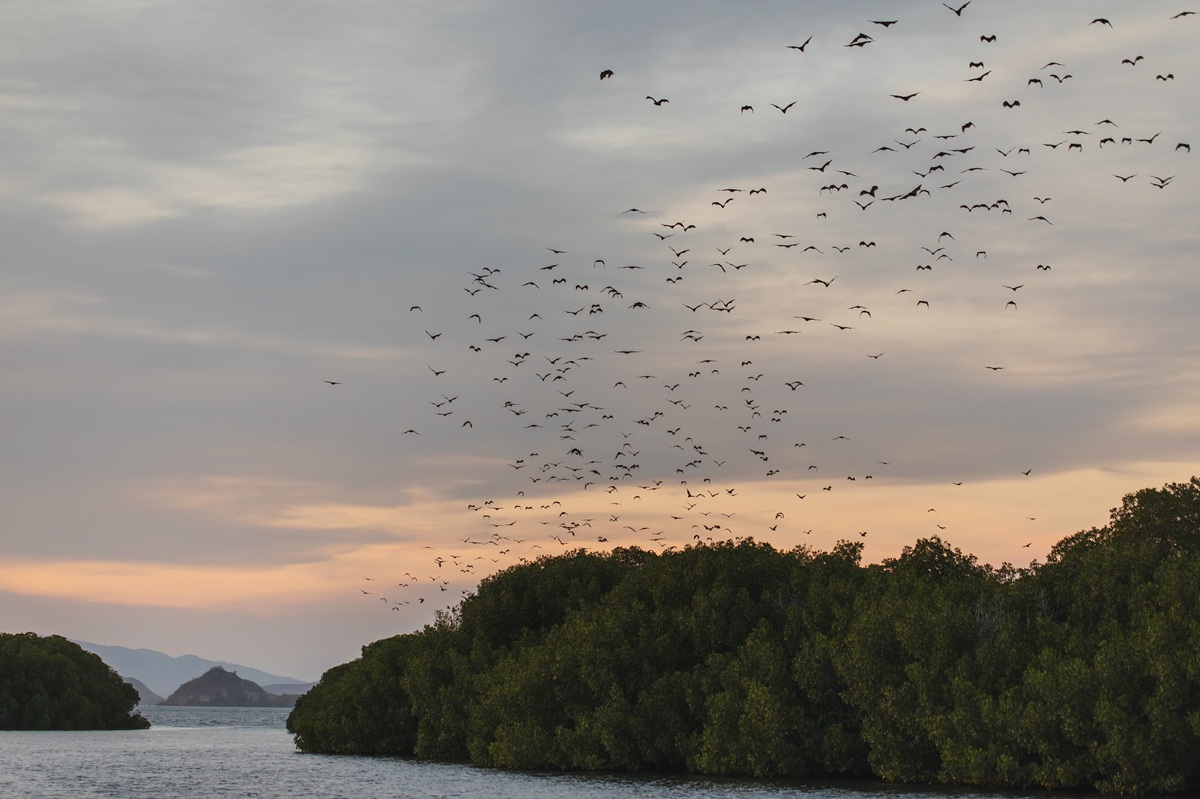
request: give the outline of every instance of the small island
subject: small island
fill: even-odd
[[[149,728],[149,722],[134,710],[139,701],[138,692],[98,657],[63,637],[55,635],[43,637],[31,632],[16,634],[0,633],[0,730],[124,730]]]
[[[165,706],[250,707],[291,707],[296,700],[296,696],[271,694],[257,684],[219,666],[214,666],[203,674],[185,683],[159,704]]]
[[[1200,479],[1127,495],[1107,526],[1073,533],[1053,546],[1044,564],[989,566],[933,535],[878,563],[865,564],[860,541],[843,541],[826,553],[802,546],[784,552],[744,537],[659,553],[629,547],[602,554],[581,550],[508,568],[485,579],[475,592],[421,631],[370,643],[357,660],[332,668],[295,706],[287,725],[304,752],[391,754],[525,770],[636,771],[801,779],[838,778],[1015,789],[1095,790],[1118,794],[1191,793],[1200,786]]]

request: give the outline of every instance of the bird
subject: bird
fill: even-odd
[[[914,92],[909,94],[905,95],[892,94],[891,97],[907,102],[919,94],[919,92]]]
[[[614,73],[611,69],[606,69],[601,71],[599,76],[601,81],[613,77]]]
[[[961,17],[963,10],[970,4],[971,0],[967,0],[961,7],[955,8],[947,4],[943,3],[943,6],[955,13],[955,15]]]
[[[669,103],[669,100],[666,98],[655,99],[654,97],[647,95],[645,99],[649,100],[656,106],[660,106],[665,103]]]
[[[322,381],[332,386],[341,385],[342,383],[338,381],[326,380]]]
[[[813,40],[811,35],[800,45],[789,45],[787,49],[792,49],[804,52],[806,47]]]
[[[785,106],[780,106],[771,102],[771,105],[779,110],[783,113],[786,114],[791,107],[795,105],[796,101],[792,101]]]

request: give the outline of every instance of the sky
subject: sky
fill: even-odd
[[[0,144],[7,156],[0,186],[0,508],[0,628],[226,660],[306,680],[356,656],[366,642],[419,629],[497,570],[544,555],[631,545],[661,551],[736,537],[823,550],[850,539],[875,563],[932,534],[992,564],[1027,565],[1068,534],[1104,524],[1125,493],[1191,478],[1200,462],[1200,241],[1197,154],[1200,13],[1172,2],[973,0],[959,9],[928,0],[833,3],[757,0],[372,2],[117,0],[108,3],[14,1],[0,9]]]

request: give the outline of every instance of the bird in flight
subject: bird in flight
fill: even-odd
[[[647,95],[645,99],[649,100],[656,106],[660,106],[665,103],[669,103],[669,100],[666,98],[656,99],[651,96]]]
[[[813,40],[811,35],[800,45],[789,45],[787,49],[792,49],[804,52],[806,47]]]
[[[614,73],[611,69],[604,69],[600,74],[600,80],[604,80],[613,77]]]
[[[943,6],[955,13],[955,15],[961,17],[963,10],[970,4],[971,0],[969,0],[961,6],[957,8],[955,8],[947,4],[943,3]]]
[[[341,385],[342,383],[338,381],[326,380],[322,381],[332,386]]]

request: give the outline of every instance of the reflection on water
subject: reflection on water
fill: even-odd
[[[143,705],[138,707],[137,711],[151,722],[152,729],[161,728],[230,727],[260,727],[285,730],[290,708],[228,708]]]

